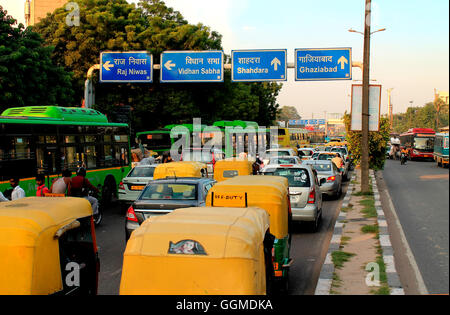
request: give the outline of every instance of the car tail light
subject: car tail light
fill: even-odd
[[[127,211],[126,217],[128,221],[138,222],[138,220],[136,216],[135,212],[133,208],[133,206],[130,206],[128,210]]]
[[[336,177],[335,176],[331,176],[327,178],[327,181],[331,181],[329,182],[335,181]]]
[[[312,188],[310,191],[308,198],[308,202],[306,203],[310,204],[314,204],[315,202],[315,188]]]
[[[119,184],[119,189],[121,190],[125,190],[125,188],[123,183],[122,180]]]

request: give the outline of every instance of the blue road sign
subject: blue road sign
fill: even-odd
[[[326,49],[295,49],[295,59],[296,81],[319,80],[352,80],[352,55],[351,48],[330,48]]]
[[[135,52],[103,52],[100,57],[101,61],[100,76],[100,82],[111,83],[127,83],[131,82],[136,83],[152,83],[153,77],[153,57],[147,51],[139,51]]]
[[[160,82],[165,83],[190,82],[223,82],[224,78],[223,73],[223,51],[166,51],[161,54],[161,75]]]
[[[236,82],[245,81],[287,81],[287,49],[282,49],[280,50],[238,50],[232,51],[232,81]]]

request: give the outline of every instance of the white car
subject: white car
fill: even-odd
[[[277,157],[270,157],[269,161],[267,165],[280,164],[284,165],[288,164],[293,165],[297,165],[302,164],[302,162],[300,158],[296,156],[279,156]]]
[[[317,231],[322,215],[322,194],[320,186],[326,182],[326,179],[321,179],[320,183],[316,173],[310,165],[302,164],[300,165],[267,165],[261,172],[262,175],[282,176],[288,179],[290,200],[292,211],[292,220],[294,221],[305,222],[309,224],[312,231]]]
[[[152,164],[150,165],[138,165],[132,169],[122,181],[120,182],[118,192],[118,198],[120,202],[126,205],[133,203],[139,196],[142,191],[149,182],[153,180],[153,175],[154,171],[158,164]]]
[[[298,156],[295,151],[291,148],[276,148],[267,150],[266,151],[263,157],[263,161],[264,165],[267,165],[271,157],[279,157],[294,156]]]
[[[312,157],[315,151],[313,148],[298,148],[299,156],[302,160],[308,160],[312,159]]]

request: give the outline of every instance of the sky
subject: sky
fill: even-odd
[[[165,3],[181,13],[190,24],[202,23],[223,35],[222,44],[225,54],[231,54],[231,50],[248,49],[288,49],[288,63],[294,63],[294,51],[298,48],[328,48],[351,47],[353,61],[363,61],[363,34],[347,32],[350,28],[364,32],[364,0],[231,0],[166,0]],[[441,91],[449,91],[449,0],[373,0],[372,5],[372,32],[382,28],[387,28],[382,32],[374,33],[371,37],[370,77],[373,84],[382,84],[381,114],[386,114],[388,108],[387,89],[392,88],[391,100],[395,113],[405,112],[408,106],[421,106],[434,99],[434,89]],[[359,68],[353,68],[353,80],[311,82],[295,81],[295,69],[288,69],[288,76],[278,97],[279,106],[295,106],[302,118],[323,118],[326,113],[343,113],[350,110],[351,84],[361,84],[362,74]],[[23,23],[24,19],[23,0],[0,0],[0,4],[14,17]],[[126,0],[131,3],[138,0]]]

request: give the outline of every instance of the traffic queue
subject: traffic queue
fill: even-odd
[[[133,197],[128,200],[123,188],[121,201],[128,204],[125,227],[127,245],[124,253],[120,289],[120,294],[217,295],[248,295],[287,294],[289,281],[289,269],[293,262],[290,254],[291,236],[298,222],[306,223],[312,232],[317,231],[322,217],[322,193],[327,193],[333,186],[335,198],[340,196],[345,165],[349,157],[344,157],[339,165],[329,160],[340,154],[319,154],[317,162],[289,155],[281,149],[272,154],[266,166],[260,159],[260,169],[255,171],[256,160],[247,157],[218,160],[214,166],[214,173],[210,174],[205,164],[198,162],[175,162],[135,166],[119,185],[126,187]],[[38,198],[31,197],[0,204],[0,267],[11,272],[0,274],[0,294],[97,294],[99,265],[94,219],[90,203],[83,198],[55,197]]]

